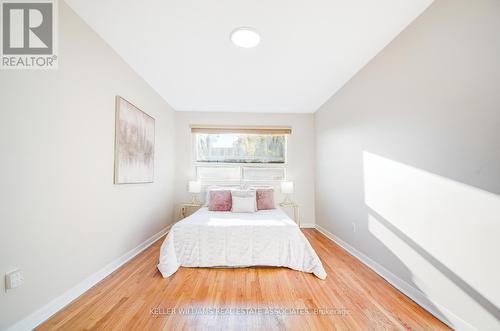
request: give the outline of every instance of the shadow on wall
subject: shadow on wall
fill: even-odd
[[[335,163],[331,163],[329,158],[320,159],[319,166],[328,169],[316,184],[320,192],[328,192],[328,194],[316,194],[317,203],[320,207],[317,221],[324,221],[318,224],[339,237],[358,250],[390,271],[409,285],[423,294],[419,303],[434,313],[446,324],[452,326],[451,322],[441,310],[427,297],[425,288],[420,288],[420,284],[415,279],[413,271],[405,262],[404,257],[398,255],[394,248],[388,245],[383,238],[379,238],[369,229],[372,216],[370,216],[371,210],[364,203],[364,194],[365,184],[363,176],[365,165],[359,154],[351,152],[358,146],[344,146],[340,144],[330,148],[335,149],[342,156],[337,158]],[[356,220],[356,229],[351,229],[348,220]]]
[[[384,240],[378,238],[372,234],[369,239],[372,253],[376,252],[378,257],[382,256],[384,261],[382,264],[379,258],[373,258],[373,254],[367,254],[373,259],[378,261],[376,262],[386,267],[390,264],[392,273],[397,269],[397,277],[404,280],[408,285],[419,291],[423,294],[419,303],[431,312],[435,314],[438,318],[449,326],[453,326],[453,324],[446,316],[433,302],[426,294],[425,289],[421,288],[417,282],[415,281],[413,272],[393,250],[388,246],[384,244]],[[369,214],[365,224],[361,224],[359,225],[368,229],[372,216]]]
[[[472,298],[480,305],[499,321],[500,321],[500,309],[493,303],[472,287],[445,265],[434,257],[428,252],[406,235],[389,222],[368,207],[370,212],[369,222],[375,221],[386,227],[390,231],[401,240],[405,242],[411,248],[443,274],[447,278],[465,292],[468,296]]]
[[[500,232],[500,196],[364,151],[363,156],[364,196],[368,216],[366,225],[372,250],[382,264],[391,267],[399,276],[433,300],[426,302],[430,308],[442,314],[430,301],[438,302],[444,306],[456,299],[457,290],[473,300],[493,317],[496,321],[500,321],[500,310],[497,305],[500,300],[500,290],[497,284],[498,280],[499,268],[491,259],[490,252],[498,252],[500,248],[497,237]],[[462,312],[454,311],[460,317]]]

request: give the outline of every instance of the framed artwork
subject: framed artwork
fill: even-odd
[[[155,119],[142,111],[131,103],[117,95],[116,100],[115,129],[115,149],[114,184],[149,183],[154,182],[154,158],[155,136]]]

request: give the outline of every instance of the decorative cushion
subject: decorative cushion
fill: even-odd
[[[256,190],[252,189],[248,189],[242,190],[236,189],[231,191],[232,195],[232,197],[247,198],[252,198],[254,202],[254,211],[257,211],[257,205],[256,194]]]
[[[221,186],[211,185],[213,186],[208,186],[206,189],[206,193],[204,206],[208,206],[210,202],[210,193],[211,191],[220,190],[228,190],[230,191],[234,189],[238,189],[240,187],[238,186],[234,187],[230,186]]]
[[[231,191],[229,190],[214,190],[209,192],[209,200],[208,209],[211,211],[230,211],[232,207],[232,202]]]
[[[233,196],[232,199],[232,207],[231,211],[235,213],[252,213],[256,211],[255,206],[255,198],[253,197],[243,197]]]
[[[264,189],[258,189],[256,190],[256,194],[257,210],[264,210],[275,209],[274,196],[274,189],[272,188],[268,188]]]

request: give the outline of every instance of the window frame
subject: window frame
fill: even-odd
[[[191,138],[191,153],[192,163],[194,166],[194,172],[197,180],[204,182],[202,183],[217,184],[217,183],[224,184],[235,184],[250,183],[254,184],[263,183],[278,183],[287,180],[287,169],[289,160],[288,156],[289,144],[289,134],[283,134],[285,137],[284,156],[284,163],[246,163],[214,162],[198,161],[197,158],[198,154],[197,137],[198,132],[190,132]],[[224,168],[239,168],[239,179],[236,180],[200,179],[198,168],[201,167]],[[244,168],[276,168],[283,169],[283,179],[274,179],[258,180],[244,179]],[[220,132],[224,134],[229,132]]]
[[[255,167],[243,165],[228,165],[224,166],[216,165],[195,165],[195,173],[196,179],[204,183],[232,183],[236,184],[241,183],[276,183],[288,180],[287,179],[287,168],[283,165],[275,167]],[[200,178],[199,173],[199,168],[217,168],[215,169],[231,168],[238,169],[239,175],[237,179],[227,179],[205,178]],[[277,179],[246,179],[244,176],[244,168],[271,169],[279,169],[283,170],[283,178]]]

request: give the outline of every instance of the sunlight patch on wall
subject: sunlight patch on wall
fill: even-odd
[[[424,257],[420,256],[417,252],[413,252],[408,244],[380,222],[374,215],[368,214],[368,224],[367,224],[369,232],[388,248],[394,256],[397,257],[406,268],[419,269],[419,268],[424,270],[428,267],[428,263]],[[411,280],[418,289],[427,295],[427,288],[426,281],[420,278],[418,274],[411,273]],[[411,251],[411,263],[407,266],[403,261],[408,259],[409,255],[408,250]]]
[[[408,260],[410,253],[397,252],[401,247],[401,240],[412,243],[412,249],[420,249],[457,275],[483,295],[498,305],[500,304],[500,289],[497,285],[500,267],[490,259],[500,250],[500,241],[498,237],[500,230],[500,196],[394,161],[365,151],[363,155],[365,202],[373,215],[369,216],[369,229],[380,240],[404,261]],[[414,265],[409,268],[421,271]],[[397,233],[397,238],[387,232]],[[382,226],[388,229],[382,231]]]

